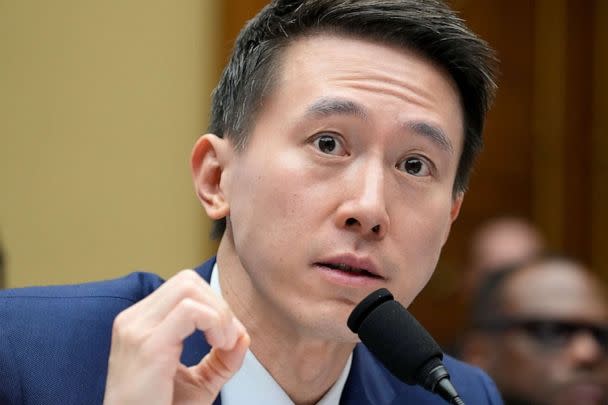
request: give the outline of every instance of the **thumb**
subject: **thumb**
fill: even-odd
[[[200,363],[193,368],[194,374],[198,376],[203,385],[213,398],[217,396],[223,386],[240,368],[250,344],[250,336],[245,332],[236,342],[234,347],[230,350],[226,350],[214,348],[202,359]]]

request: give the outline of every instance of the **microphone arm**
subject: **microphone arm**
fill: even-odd
[[[420,385],[431,392],[436,393],[453,405],[465,405],[449,379],[449,374],[442,362],[443,354],[439,346],[424,328],[399,302],[395,301],[393,296],[387,289],[379,289],[366,297],[362,302],[357,305],[349,317],[347,324],[351,331],[358,334],[362,342],[380,361],[393,375],[410,385]]]

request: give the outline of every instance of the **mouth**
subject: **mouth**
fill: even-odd
[[[323,267],[331,270],[340,272],[353,277],[364,277],[376,279],[382,279],[382,277],[364,268],[354,267],[344,263],[315,263],[316,266]]]

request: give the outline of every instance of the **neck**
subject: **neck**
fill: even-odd
[[[257,292],[254,284],[238,259],[231,251],[224,238],[220,244],[217,257],[220,274],[220,283],[223,296],[237,317],[247,329],[251,339],[250,350],[292,400],[295,404],[314,404],[320,400],[339,378],[354,347],[354,343],[333,341],[318,337],[307,331],[270,303],[263,299],[263,295]]]
[[[258,334],[252,341],[251,350],[295,404],[316,404],[336,382],[345,367],[350,351],[337,350],[321,342],[316,345],[310,342],[300,342],[296,344],[280,343],[275,339],[265,337],[264,334]]]

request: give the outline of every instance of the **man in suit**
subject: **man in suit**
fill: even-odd
[[[485,369],[494,378],[508,405],[552,405],[571,404],[600,405],[608,403],[608,309],[605,292],[600,282],[583,265],[565,257],[553,256],[540,256],[505,268],[488,276],[478,292],[473,311],[473,327],[464,340],[462,355],[464,359]]]
[[[346,320],[356,304],[372,291],[385,286],[407,307],[430,278],[461,205],[472,162],[480,146],[484,117],[494,92],[492,52],[484,42],[471,33],[446,5],[436,0],[274,0],[243,29],[213,97],[210,132],[197,141],[191,157],[195,190],[209,217],[216,221],[215,234],[221,238],[217,258],[196,269],[183,271],[164,282],[150,274],[135,274],[120,280],[81,286],[10,291],[3,296],[0,312],[0,398],[8,402],[142,404],[198,403],[339,404],[443,403],[439,397],[403,383],[390,375],[347,328]],[[462,397],[468,404],[501,403],[492,382],[480,371],[448,358],[445,362]]]

